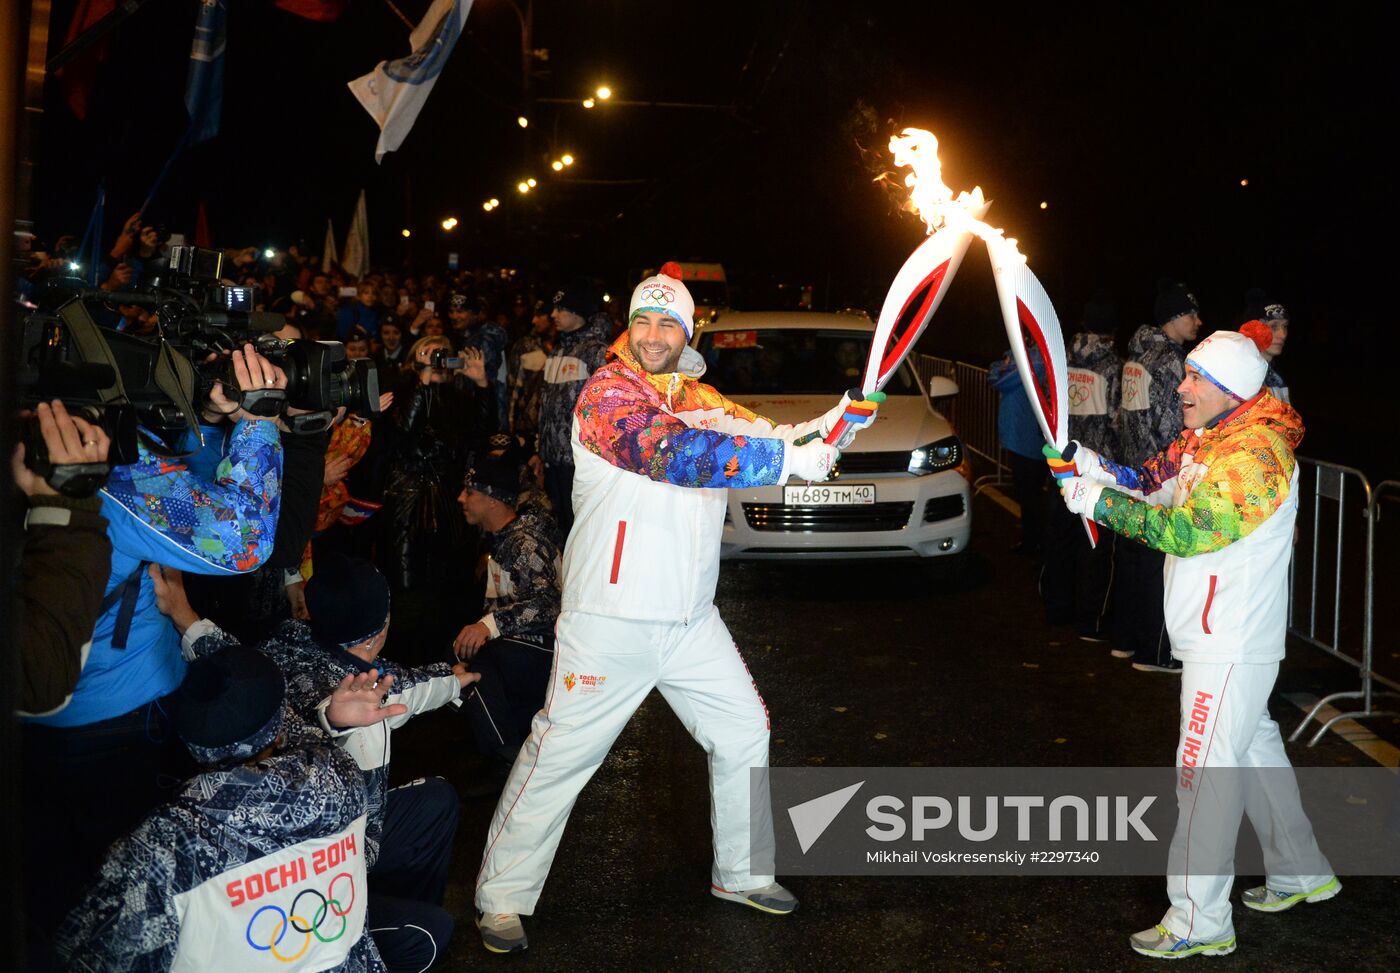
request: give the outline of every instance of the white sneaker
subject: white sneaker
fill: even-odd
[[[1136,953],[1153,958],[1174,960],[1194,955],[1227,955],[1236,949],[1236,938],[1212,942],[1187,940],[1173,935],[1161,924],[1130,936],[1130,946]]]
[[[1333,898],[1341,891],[1342,885],[1335,876],[1327,882],[1308,892],[1295,893],[1279,892],[1264,886],[1249,889],[1242,893],[1242,902],[1248,908],[1263,912],[1279,912],[1288,910],[1300,902],[1315,903]]]
[[[791,892],[776,882],[758,888],[732,891],[713,884],[710,890],[715,897],[739,903],[764,912],[777,915],[785,915],[794,911],[799,903]]]
[[[488,951],[501,954],[524,950],[529,946],[519,914],[478,914],[476,922],[482,937],[483,944]]]

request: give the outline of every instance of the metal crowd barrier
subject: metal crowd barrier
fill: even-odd
[[[1375,682],[1400,691],[1400,683],[1374,672],[1376,554],[1375,533],[1382,504],[1400,501],[1400,481],[1385,481],[1373,490],[1364,474],[1358,469],[1299,456],[1300,513],[1310,498],[1312,527],[1306,591],[1300,593],[1298,549],[1296,545],[1289,569],[1289,634],[1357,668],[1362,681],[1359,690],[1332,693],[1319,701],[1288,739],[1295,742],[1325,706],[1340,700],[1361,700],[1361,709],[1339,713],[1321,724],[1307,744],[1314,747],[1331,726],[1343,720],[1383,716],[1400,717],[1400,711],[1375,709],[1375,697],[1400,697],[1398,692],[1375,692]],[[1364,583],[1362,591],[1359,658],[1344,650],[1344,620],[1350,623],[1347,635],[1354,635],[1355,623],[1344,603],[1344,577],[1347,528],[1355,526],[1358,514],[1364,520],[1365,542]],[[1333,569],[1329,580],[1321,562],[1324,545],[1331,545]],[[1323,536],[1324,511],[1336,520],[1335,535]],[[1305,595],[1306,617],[1300,620],[1300,594]],[[1330,633],[1325,622],[1319,632],[1319,621],[1324,612],[1330,620]],[[1324,583],[1330,580],[1330,590],[1321,598]]]
[[[909,357],[922,386],[926,392],[930,380],[935,374],[950,378],[959,386],[958,396],[937,404],[953,424],[966,450],[991,464],[993,472],[976,480],[973,488],[1007,482],[1009,466],[1000,445],[997,429],[997,420],[1000,396],[987,380],[988,368],[925,354],[916,354]]]

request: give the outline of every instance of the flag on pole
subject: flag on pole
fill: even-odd
[[[193,37],[185,98],[185,103],[191,122],[185,145],[193,145],[214,137],[219,131],[222,100],[224,55],[226,43],[227,0],[201,0]]]
[[[384,155],[400,146],[411,128],[460,36],[463,24],[472,5],[472,0],[435,0],[410,37],[411,54],[392,61],[381,61],[373,71],[348,83],[349,88],[382,130],[375,152],[376,163],[381,162]]]
[[[365,192],[361,190],[344,247],[344,256],[341,262],[342,270],[358,278],[364,276],[369,271],[369,237],[367,225],[367,213]]]
[[[89,94],[95,82],[98,67],[106,58],[106,43],[100,41],[80,54],[59,70],[64,98],[73,114],[82,121],[86,118]],[[68,47],[86,32],[116,10],[117,0],[79,0],[66,34],[63,47]]]
[[[77,273],[92,287],[100,285],[99,268],[103,253],[102,242],[105,218],[105,183],[101,183],[98,188],[94,206],[77,254],[78,269]]]
[[[345,9],[345,0],[274,0],[274,6],[287,12],[315,22],[326,23],[333,22],[339,18]]]
[[[339,261],[333,228],[333,221],[328,218],[325,239],[323,244],[322,267],[322,273],[331,273],[335,266]]]

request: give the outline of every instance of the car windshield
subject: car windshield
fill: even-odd
[[[828,394],[838,396],[860,383],[872,334],[845,330],[793,329],[715,330],[702,334],[698,347],[708,366],[704,380],[728,396],[784,394],[789,395]],[[888,394],[920,394],[920,385],[907,360],[884,388]]]

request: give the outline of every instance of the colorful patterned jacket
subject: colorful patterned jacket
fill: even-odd
[[[779,484],[786,479],[787,444],[819,422],[779,426],[724,397],[695,378],[704,371],[704,359],[687,347],[680,362],[685,371],[652,376],[644,371],[628,348],[626,332],[610,348],[614,359],[593,375],[580,395],[573,422],[575,524],[566,543],[562,609],[644,620],[685,621],[711,608],[718,575],[720,542],[728,487],[743,488]]]
[[[553,467],[569,466],[574,464],[570,435],[573,412],[585,383],[606,362],[612,321],[606,313],[597,313],[576,331],[559,333],[555,346],[545,361],[539,420],[539,454],[545,463]]]
[[[332,969],[349,973],[377,973],[386,969],[365,924],[367,850],[363,839],[366,799],[362,778],[352,758],[291,714],[284,725],[287,742],[269,758],[199,773],[171,803],[152,812],[132,833],[114,843],[84,901],[68,917],[58,935],[58,949],[69,970],[93,973],[112,971]],[[279,920],[300,907],[301,923]],[[340,903],[335,909],[318,906],[327,897]],[[290,964],[284,959],[298,954],[304,965]],[[329,863],[332,846],[337,865],[318,868]]]
[[[1167,337],[1161,328],[1144,325],[1134,334],[1129,346],[1129,359],[1123,369],[1122,401],[1119,460],[1130,465],[1139,465],[1163,450],[1176,439],[1183,425],[1183,411],[1177,388],[1183,380],[1186,354],[1185,348]]]
[[[390,733],[416,715],[434,710],[460,696],[460,686],[449,663],[439,663],[415,670],[381,659],[369,664],[343,650],[323,648],[313,638],[307,623],[288,619],[257,649],[274,660],[287,681],[287,700],[294,714],[334,738],[351,755],[363,773],[367,802],[366,840],[368,863],[371,868],[378,856],[391,759]],[[396,677],[388,702],[406,704],[409,712],[370,726],[344,731],[334,730],[323,715],[329,696],[345,676],[377,669]],[[187,659],[212,654],[237,641],[208,619],[200,619],[185,632],[182,646]]]
[[[115,599],[95,624],[89,656],[67,707],[33,721],[53,726],[84,725],[121,715],[176,690],[185,674],[178,633],[158,608],[143,562],[159,563],[197,574],[234,574],[254,571],[273,550],[280,500],[283,451],[276,423],[268,421],[241,421],[229,433],[212,477],[196,475],[185,461],[156,456],[141,445],[137,463],[115,468],[100,495],[113,551],[106,595]],[[129,620],[129,631],[121,632],[123,616]]]
[[[1067,356],[1069,413],[1068,426],[1069,437],[1083,443],[1108,459],[1116,459],[1120,452],[1118,429],[1121,400],[1123,361],[1114,348],[1112,336],[1088,332],[1074,334]]]
[[[1265,391],[1206,427],[1182,432],[1171,446],[1138,469],[1106,462],[1103,477],[1113,483],[1101,490],[1094,505],[1094,520],[1167,556],[1165,570],[1165,618],[1175,657],[1188,661],[1269,663],[1283,658],[1286,626],[1287,574],[1297,509],[1297,469],[1294,452],[1305,433],[1302,421],[1292,408]]]

